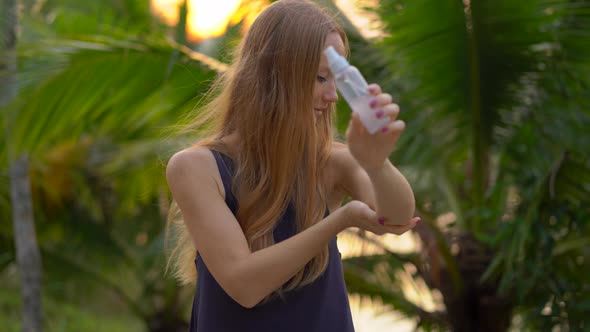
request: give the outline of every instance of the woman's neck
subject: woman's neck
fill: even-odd
[[[239,136],[237,133],[233,133],[221,138],[221,142],[222,142],[227,152],[231,157],[235,156],[237,152],[236,149],[238,145],[239,140]]]

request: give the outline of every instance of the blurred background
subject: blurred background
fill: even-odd
[[[351,41],[351,63],[393,95],[408,126],[391,160],[411,180],[422,224],[403,236],[376,237],[351,231],[338,237],[357,331],[590,331],[590,81],[590,0],[327,0],[318,2],[336,13]],[[0,115],[0,331],[186,331],[194,290],[192,286],[181,287],[164,274],[164,226],[171,199],[165,182],[164,167],[171,154],[197,139],[176,129],[195,113],[212,80],[225,70],[231,51],[268,0],[92,0],[1,0],[0,5]],[[340,135],[344,132],[351,110],[340,100],[337,121]]]

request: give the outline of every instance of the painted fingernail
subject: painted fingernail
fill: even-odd
[[[376,112],[376,116],[377,118],[381,118],[384,114],[383,110],[380,110]]]
[[[384,217],[380,217],[378,220],[378,221],[380,225],[384,225],[385,219]]]
[[[376,92],[376,88],[372,86],[368,88],[368,90],[371,94],[372,93]]]
[[[372,100],[369,105],[370,105],[371,108],[373,108],[377,105],[377,101],[376,100]]]
[[[385,133],[386,131],[387,133],[388,129],[387,127],[383,127],[381,130],[381,132]]]

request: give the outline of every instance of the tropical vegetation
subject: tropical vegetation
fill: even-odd
[[[425,222],[413,232],[419,249],[411,253],[395,251],[395,242],[358,233],[358,239],[378,249],[366,255],[344,259],[348,291],[369,298],[416,321],[416,329],[438,331],[587,330],[590,323],[585,315],[590,309],[590,137],[584,134],[590,125],[590,62],[590,2],[583,0],[382,0],[364,3],[383,33],[375,38],[364,38],[344,15],[339,15],[351,38],[352,60],[372,82],[379,82],[401,106],[407,130],[391,160],[409,177],[417,197],[417,212]],[[230,49],[241,36],[243,22],[230,28],[225,35],[201,44],[189,44],[183,25],[187,7],[181,7],[177,29],[167,27],[151,14],[147,0],[107,0],[87,2],[72,0],[23,0],[19,3],[18,36],[15,52],[3,48],[0,75],[2,81],[0,162],[0,227],[0,279],[5,286],[0,293],[0,318],[11,332],[21,329],[20,290],[28,288],[19,266],[36,263],[19,257],[16,223],[27,206],[24,200],[11,200],[11,188],[30,188],[30,217],[39,253],[41,307],[44,330],[126,330],[185,331],[192,299],[192,289],[178,287],[172,279],[163,276],[164,225],[170,201],[162,171],[169,155],[195,138],[176,129],[198,106],[214,77],[223,70]],[[349,108],[339,103],[338,126],[342,134],[348,121]],[[409,289],[433,300],[431,306],[415,299]],[[331,1],[322,1],[327,6],[337,9]]]

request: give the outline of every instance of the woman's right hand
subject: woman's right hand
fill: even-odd
[[[406,225],[391,225],[379,223],[379,215],[364,202],[356,200],[353,200],[341,207],[346,228],[351,227],[357,227],[361,229],[366,230],[378,235],[381,235],[389,233],[400,235],[415,227],[420,218],[416,217],[411,219]]]

